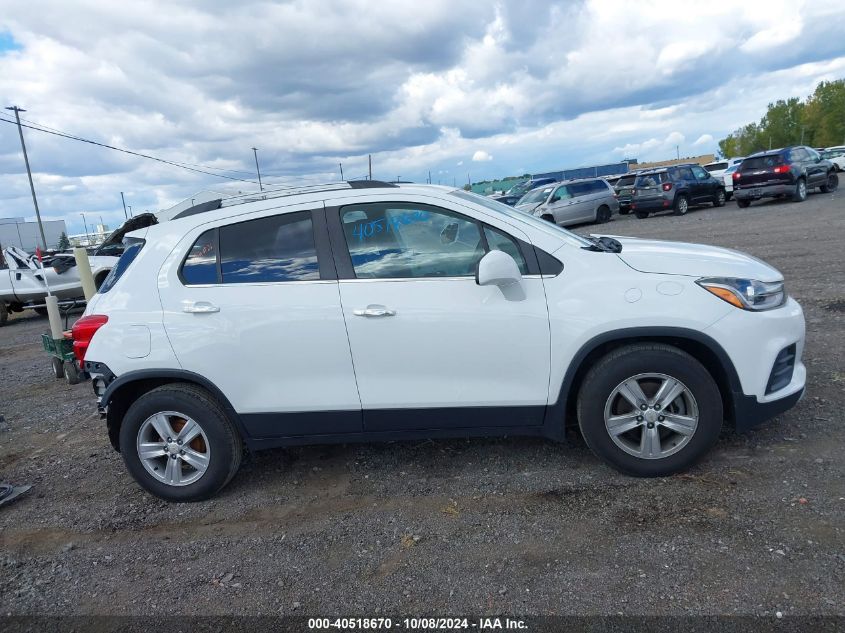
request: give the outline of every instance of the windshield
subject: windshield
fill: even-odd
[[[508,195],[522,195],[528,190],[530,181],[523,181],[518,183],[505,192],[507,196]]]
[[[837,149],[833,150],[826,150],[821,152],[821,156],[826,159],[834,158],[845,155],[845,149]]]
[[[468,202],[474,203],[487,209],[496,212],[523,223],[530,225],[534,228],[563,239],[578,247],[589,246],[592,242],[555,224],[523,212],[518,211],[509,206],[491,199],[463,190],[453,190],[451,195]]]
[[[520,205],[534,203],[540,203],[545,201],[554,189],[554,187],[543,187],[533,190],[522,197],[518,203]]]
[[[718,163],[713,163],[703,166],[709,172],[724,170],[728,167],[728,162],[716,162]]]

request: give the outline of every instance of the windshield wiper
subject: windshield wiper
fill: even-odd
[[[599,238],[596,238],[592,236],[587,236],[584,238],[592,243],[588,246],[583,247],[582,249],[600,252],[605,252],[618,253],[622,251],[622,244],[616,239],[604,236]]]

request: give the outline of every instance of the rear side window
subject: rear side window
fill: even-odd
[[[573,197],[577,197],[585,195],[591,193],[591,182],[579,182],[568,185],[569,190]]]
[[[319,267],[310,212],[306,211],[263,218],[219,227],[220,261],[223,284],[236,283],[280,282],[319,279]]]
[[[124,245],[124,250],[118,261],[103,282],[98,290],[99,293],[106,293],[112,288],[123,275],[140,252],[145,244],[145,241],[140,239],[125,238],[123,243]]]
[[[316,280],[320,279],[318,262],[310,211],[261,218],[224,226],[207,231],[199,236],[191,248],[180,271],[183,282],[188,285],[207,284],[265,283]]]

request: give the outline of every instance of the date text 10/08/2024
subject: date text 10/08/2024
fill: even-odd
[[[498,617],[473,619],[465,618],[406,618],[394,621],[390,618],[308,618],[308,628],[313,630],[330,629],[362,630],[393,629],[424,630],[432,629],[451,630],[473,629],[482,630],[524,630],[528,628],[524,620]]]

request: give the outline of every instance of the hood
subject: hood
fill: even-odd
[[[622,243],[622,250],[618,255],[628,266],[641,272],[672,274],[696,277],[728,277],[753,279],[765,282],[781,281],[784,277],[778,270],[751,255],[725,248],[697,244],[643,239],[608,235]]]
[[[536,209],[541,206],[544,202],[533,202],[531,203],[521,204],[515,205],[514,208],[522,212],[530,214]]]

